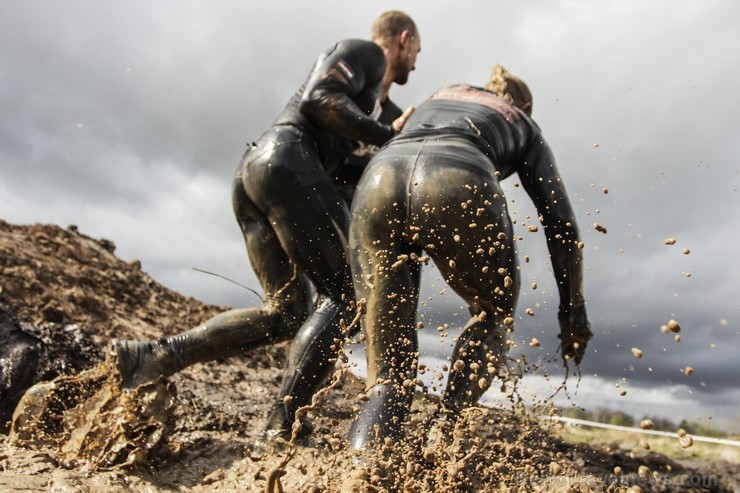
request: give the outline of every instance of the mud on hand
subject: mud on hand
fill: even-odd
[[[562,309],[558,315],[560,326],[560,333],[558,336],[561,341],[560,349],[564,364],[567,368],[569,361],[574,361],[576,366],[579,366],[585,353],[588,342],[593,336],[590,324],[588,320],[585,306],[581,305],[580,307],[574,307],[566,313]]]

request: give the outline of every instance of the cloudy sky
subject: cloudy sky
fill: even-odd
[[[203,268],[257,289],[230,205],[230,178],[247,143],[266,128],[305,78],[316,55],[339,38],[368,37],[371,21],[385,9],[402,8],[418,21],[423,49],[407,86],[392,88],[391,97],[401,106],[417,104],[442,84],[454,82],[484,83],[495,61],[527,80],[534,94],[534,115],[555,151],[586,241],[586,294],[595,336],[584,361],[582,386],[566,405],[619,408],[633,414],[695,419],[740,429],[737,405],[740,400],[740,268],[740,97],[736,94],[740,83],[740,4],[715,0],[682,3],[638,0],[497,2],[488,0],[457,2],[362,2],[271,2],[168,0],[115,2],[28,0],[0,4],[0,218],[13,223],[76,224],[84,234],[114,240],[120,258],[141,260],[144,270],[165,285],[205,301],[237,307],[256,304],[256,296],[230,282],[195,271]],[[523,287],[513,353],[546,368],[527,379],[535,392],[545,392],[544,372],[563,378],[555,352],[557,298],[542,235],[525,228],[537,215],[513,178],[505,186],[519,230],[518,251],[532,260],[523,266]],[[427,357],[446,358],[447,347],[437,345],[439,324],[450,323],[449,341],[466,319],[465,310],[431,268],[425,273],[423,314],[429,328],[421,333]],[[659,330],[672,319],[680,322],[681,341]],[[532,336],[543,342],[539,348],[528,347]],[[632,347],[642,349],[642,359],[633,357]],[[605,226],[607,234],[596,231],[594,222]]]

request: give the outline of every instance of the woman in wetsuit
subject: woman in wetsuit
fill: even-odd
[[[266,297],[260,307],[233,310],[217,315],[200,326],[180,334],[155,341],[114,341],[113,346],[124,385],[133,386],[161,375],[170,375],[192,364],[237,355],[258,346],[292,338],[282,385],[265,428],[270,434],[289,433],[296,409],[306,404],[333,367],[331,346],[343,336],[339,324],[343,309],[353,300],[353,289],[346,255],[349,212],[345,202],[328,175],[345,161],[358,142],[381,146],[403,127],[408,112],[389,124],[378,121],[391,83],[405,84],[420,49],[419,35],[412,19],[400,11],[382,13],[372,26],[372,41],[351,39],[339,42],[319,56],[305,84],[297,91],[271,127],[248,148],[233,178],[232,197],[234,211],[245,240],[250,261]],[[310,309],[312,288],[318,297],[315,307]]]
[[[367,399],[349,434],[353,448],[362,449],[374,439],[398,438],[411,406],[415,385],[418,345],[415,321],[418,303],[421,263],[431,257],[447,282],[467,303],[471,317],[455,345],[452,361],[463,361],[452,369],[441,401],[449,422],[453,422],[462,409],[477,402],[496,376],[506,378],[507,332],[511,330],[520,287],[518,263],[513,243],[514,233],[500,181],[516,172],[541,217],[560,296],[559,314],[563,357],[579,365],[591,335],[583,293],[581,240],[566,190],[551,151],[535,122],[530,117],[532,99],[526,84],[499,68],[490,87],[498,92],[462,84],[443,87],[417,108],[402,132],[376,154],[365,171],[355,193],[350,230],[350,257],[357,299],[366,299],[365,337],[368,368]]]

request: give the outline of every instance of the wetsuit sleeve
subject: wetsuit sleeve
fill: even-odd
[[[583,289],[583,266],[582,245],[574,214],[562,179],[558,171],[551,151],[545,141],[541,140],[534,144],[519,169],[519,174],[525,189],[535,204],[543,225],[560,299],[558,318],[560,328],[561,352],[566,368],[571,360],[578,367],[585,354],[587,343],[593,336],[587,314]]]
[[[524,188],[536,206],[543,227],[560,296],[560,315],[565,316],[577,309],[583,309],[585,302],[583,292],[583,267],[582,244],[574,213],[562,179],[556,165],[554,157],[546,142],[541,141],[533,145],[533,149],[526,155],[524,161],[517,170]]]
[[[392,127],[388,124],[381,123],[369,116],[374,110],[382,89],[382,81],[386,63],[382,50],[373,42],[358,42],[354,43],[339,43],[316,67],[307,82],[300,104],[300,111],[315,123],[344,138],[360,141],[380,146],[389,140],[394,134]]]

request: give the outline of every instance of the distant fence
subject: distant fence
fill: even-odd
[[[668,432],[656,430],[647,430],[639,428],[629,427],[595,422],[574,418],[555,416],[545,416],[545,418],[554,421],[597,428],[602,428],[629,432],[646,434],[664,436],[674,438],[679,438],[679,434],[672,432]],[[708,437],[696,436],[691,434],[692,440],[696,442],[705,442],[740,447],[740,441]]]

